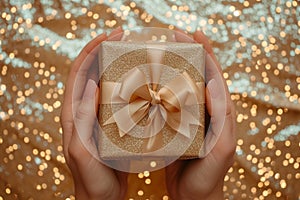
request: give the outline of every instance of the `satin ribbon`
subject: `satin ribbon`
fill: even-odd
[[[159,133],[166,123],[174,130],[183,135],[189,138],[190,136],[190,124],[201,126],[203,126],[186,108],[193,105],[203,104],[204,102],[203,94],[204,88],[204,83],[200,82],[195,83],[186,72],[180,73],[173,79],[159,89],[158,88],[156,83],[152,84],[147,83],[146,76],[143,71],[136,67],[131,70],[122,78],[121,82],[112,82],[106,81],[102,82],[101,87],[102,94],[101,97],[101,104],[124,104],[126,105],[114,113],[103,125],[107,125],[115,122],[118,126],[120,138],[129,133],[147,114],[146,125],[144,129],[144,137],[151,137]],[[158,67],[152,67],[150,75],[155,75],[156,79],[161,76],[161,69]]]

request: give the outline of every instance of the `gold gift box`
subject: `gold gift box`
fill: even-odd
[[[114,41],[105,41],[100,45],[99,58],[100,81],[99,83],[101,92],[99,110],[99,123],[101,128],[98,139],[99,143],[98,148],[101,159],[107,160],[151,158],[166,157],[177,157],[181,159],[190,159],[199,157],[205,133],[204,125],[205,115],[205,105],[204,56],[204,51],[202,45],[194,43],[156,42],[136,42]],[[181,89],[176,85],[178,81],[186,80],[190,79],[194,82],[190,85],[197,85],[196,98],[198,103],[189,105],[188,106],[179,104],[185,108],[185,112],[189,117],[193,116],[198,122],[193,124],[187,124],[185,117],[181,116],[179,124],[172,125],[172,116],[178,117],[178,110],[175,109],[175,114],[171,112],[172,108],[167,109],[162,108],[159,114],[155,113],[155,119],[159,119],[165,116],[166,122],[164,122],[163,127],[159,132],[147,131],[147,136],[144,135],[146,125],[148,130],[156,129],[149,125],[150,111],[154,101],[147,103],[148,108],[145,114],[138,120],[130,113],[132,109],[129,105],[133,101],[139,98],[126,93],[119,96],[130,96],[127,102],[118,102],[119,94],[122,89],[134,90],[145,89],[145,85],[141,83],[147,79],[147,87],[157,91],[163,87],[167,88],[174,87],[170,90],[172,94],[186,90]],[[136,87],[129,89],[125,87],[129,84],[122,82],[128,75]],[[116,113],[128,106],[128,116],[124,115],[118,117]],[[129,126],[135,122],[136,126],[126,133],[120,126]],[[179,130],[183,123],[190,129],[189,133]],[[188,75],[188,78],[184,78],[182,74]],[[157,120],[158,124],[160,125],[161,120]],[[179,103],[176,99],[174,104]],[[135,71],[139,74],[135,76]],[[118,97],[113,97],[116,93]],[[118,120],[123,122],[118,124]],[[183,107],[180,113],[183,113]],[[156,125],[153,119],[153,124]]]

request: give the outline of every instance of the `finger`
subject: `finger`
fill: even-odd
[[[99,79],[99,59],[98,61],[99,46],[99,42],[96,46],[92,45],[93,46],[88,46],[86,58],[81,63],[82,67],[77,71],[77,77],[75,83],[75,87],[78,92],[73,93],[74,98],[73,96],[75,102],[79,102],[80,98],[81,98],[82,92],[85,86],[85,85],[81,83],[86,83],[86,80],[89,79],[95,80],[97,83]],[[121,27],[116,28],[118,29],[113,30],[111,34],[105,39],[107,40],[120,40],[123,34],[122,35],[123,32]],[[77,108],[76,104],[74,107]]]
[[[87,143],[82,140],[88,140],[87,138],[92,136],[93,130],[94,118],[95,118],[93,113],[94,111],[92,104],[97,101],[95,99],[95,95],[97,92],[97,86],[93,81],[89,80],[86,87],[84,94],[75,119],[75,131],[76,133],[72,135],[71,143],[69,146],[68,153],[72,156],[67,157],[71,157],[68,164],[71,170],[75,185],[75,190],[77,194],[82,194],[86,193],[84,175],[82,177],[82,166],[78,165],[78,163],[85,162],[89,161],[84,159],[91,159],[90,150],[86,152]],[[96,148],[92,143],[89,147]],[[82,136],[77,136],[80,132]],[[86,129],[84,131],[81,129]]]
[[[216,143],[221,134],[225,131],[227,131],[225,127],[226,127],[228,122],[226,120],[227,116],[233,115],[233,110],[231,99],[227,97],[227,91],[224,86],[222,80],[219,78],[218,80],[212,79],[208,82],[206,89],[206,100],[207,108],[208,112],[211,117],[210,122],[203,146],[204,156],[208,154],[212,149]]]
[[[80,83],[88,79],[91,79],[98,83],[99,79],[99,58],[98,60],[99,44],[98,46],[94,48],[90,54],[94,57],[92,60],[92,62],[88,71],[88,74],[86,75],[83,74],[83,77],[86,79],[77,81]],[[118,29],[114,29],[108,37],[107,40],[110,41],[120,41],[123,35],[123,31],[121,27],[116,28]],[[81,84],[79,84],[79,87],[83,85]],[[89,63],[88,64],[89,66]]]
[[[109,192],[115,191],[118,188],[119,184],[117,179],[113,170],[109,168],[104,165],[97,159],[92,154],[89,149],[88,151],[85,145],[83,145],[82,140],[74,134],[72,137],[69,149],[70,158],[71,162],[71,167],[73,168],[72,173],[74,178],[75,184],[77,191],[84,189],[83,192],[87,190],[89,195],[95,194],[95,196],[106,196],[113,195]]]
[[[69,76],[66,88],[66,96],[71,96],[73,95],[68,95],[73,93],[74,85],[74,83],[78,75],[86,75],[86,74],[98,53],[98,48],[97,48],[101,42],[107,39],[107,35],[103,34],[94,39],[85,46],[79,55],[75,60],[71,70]],[[81,96],[84,88],[83,86],[82,90],[75,92],[81,94],[77,96]]]
[[[92,80],[88,80],[84,94],[80,104],[77,110],[76,115],[74,121],[75,130],[76,134],[81,140],[83,145],[95,155],[93,156],[97,156],[97,150],[92,136],[93,136],[94,127],[96,120],[96,114],[95,107],[98,103],[98,97],[96,100],[97,87],[96,83]]]
[[[193,38],[187,34],[183,31],[179,29],[178,28],[175,32],[175,37],[178,42],[197,42],[203,44],[203,46],[206,52],[206,57],[205,61],[206,69],[205,75],[206,73],[206,80],[208,81],[214,78],[217,79],[219,79],[218,74],[222,74],[222,70],[219,64],[216,59],[215,54],[214,56],[213,50],[209,42],[209,39],[200,31],[196,31],[194,35],[193,34]]]
[[[210,44],[210,40],[206,37],[204,33],[200,31],[196,31],[193,36],[195,41],[202,44],[206,52],[206,57],[205,61],[206,69],[206,80],[209,80],[215,78],[216,74],[222,74],[222,70],[219,63],[216,58],[213,52],[212,46]]]
[[[202,44],[206,52],[205,65],[205,76],[206,82],[208,82],[213,79],[215,79],[216,80],[218,85],[224,89],[226,91],[225,94],[227,100],[230,101],[230,97],[228,89],[225,81],[223,77],[222,76],[223,73],[219,63],[216,58],[213,52],[212,46],[210,44],[210,40],[206,37],[204,33],[200,31],[196,31],[193,36],[195,41]]]
[[[230,127],[235,127],[234,120],[228,120],[226,116],[234,115],[232,104],[227,86],[224,79],[222,75],[222,69],[217,61],[212,48],[207,37],[201,31],[197,31],[194,35],[195,40],[203,45],[207,53],[206,56],[206,82],[207,80],[206,97],[207,108],[211,118],[211,126],[206,137],[205,142],[205,147],[208,153],[210,151],[217,141],[219,136],[225,127],[231,123]],[[229,132],[230,133],[234,132],[232,128]],[[232,136],[228,138],[233,138]],[[234,119],[234,117],[231,118]],[[234,139],[231,140],[234,141]]]
[[[74,162],[75,161],[71,160],[70,161],[68,164],[68,166],[71,171],[72,176],[74,184],[74,189],[76,192],[76,194],[82,194],[84,196],[88,196],[88,194],[86,192],[85,188],[84,183],[81,176],[80,175],[78,167]],[[78,195],[77,198],[79,198]]]
[[[194,41],[192,37],[180,29],[176,29],[174,32],[175,39],[177,42],[188,43],[193,43]]]
[[[121,40],[121,39],[123,36],[123,31],[122,27],[117,27],[119,28],[114,29],[111,33],[108,38],[109,41],[117,41]]]
[[[95,61],[96,60],[99,49],[99,44],[106,39],[108,38],[104,34],[97,37],[86,45],[79,55],[75,60],[73,66],[69,75],[69,77],[66,88],[66,92],[65,94],[69,103],[72,103],[72,98],[76,101],[80,101],[85,86],[86,85],[81,83],[86,83],[87,74],[91,67]],[[74,84],[77,82],[79,84]]]
[[[73,117],[72,113],[74,113],[72,108],[73,106],[73,97],[75,96],[77,103],[80,99],[83,89],[76,84],[75,83],[78,73],[85,84],[84,76],[91,64],[94,59],[95,53],[90,54],[101,42],[107,38],[105,34],[102,34],[87,44],[75,60],[70,72],[67,82],[65,92],[61,115],[61,122],[63,130],[63,143],[65,155],[67,155],[67,151],[70,141],[73,130]],[[74,95],[73,94],[75,90],[76,94]],[[85,62],[85,64],[81,63]],[[76,90],[73,89],[76,88]]]
[[[97,161],[98,153],[95,143],[93,139],[93,133],[94,127],[96,123],[95,107],[98,103],[97,94],[98,89],[96,83],[92,80],[88,80],[81,102],[79,106],[74,120],[74,124],[75,128],[74,133],[72,136],[72,141],[69,147],[69,151],[70,155],[78,167],[79,171],[85,169],[88,163],[94,163],[91,167],[95,167],[94,164],[98,167],[103,168],[103,170],[107,170],[106,167]],[[81,175],[85,176],[84,174]]]
[[[199,43],[201,43],[208,54],[213,55],[214,55],[213,52],[213,50],[210,44],[210,41],[202,31],[196,31],[193,36],[194,40]],[[214,60],[217,62],[217,61],[215,58]]]
[[[235,151],[236,142],[235,139],[235,116],[233,104],[227,104],[231,107],[226,110],[230,111],[226,114],[224,122],[220,128],[216,128],[212,127],[213,128],[209,130],[208,135],[214,135],[215,138],[216,136],[216,144],[214,145],[212,150],[210,154],[214,154],[212,155],[219,161],[223,163],[230,161]],[[220,131],[220,133],[216,133],[216,131]],[[211,125],[215,127],[215,124]]]
[[[206,91],[206,98],[207,108],[211,118],[211,123],[203,145],[204,153],[205,158],[191,161],[186,168],[183,175],[184,182],[182,181],[184,188],[190,191],[199,191],[199,188],[202,188],[204,193],[207,192],[216,187],[216,184],[222,180],[232,162],[232,158],[235,150],[234,127],[234,112],[226,85],[226,84],[222,76],[222,70],[215,57],[212,49],[209,43],[209,41],[204,34],[200,32],[196,32],[194,35],[194,39],[199,43],[203,44],[204,48],[206,51],[206,80],[207,84]]]
[[[184,171],[184,167],[188,161],[181,160],[177,160],[166,167],[166,181],[167,185],[166,185],[169,192],[169,193],[173,194],[177,194],[175,195],[178,196],[177,193],[178,193],[177,189],[180,182],[181,176]],[[175,184],[175,188],[174,186]]]
[[[208,55],[210,56],[213,63],[217,66],[219,71],[221,72],[222,71],[220,66],[213,52],[213,49],[210,43],[209,37],[208,39],[207,36],[201,31],[196,31],[193,36],[194,40],[197,42],[202,44],[207,54]]]
[[[223,79],[223,74],[219,66],[214,63],[216,63],[213,59],[209,54],[207,54],[205,63],[205,77],[207,84],[210,80],[214,80],[213,79],[217,82],[217,84],[221,91],[222,89],[222,96],[224,96],[224,100],[226,99],[229,103],[231,100],[228,88],[224,78]]]
[[[199,43],[203,44],[206,51],[206,60],[205,58],[206,66],[206,74],[205,72],[207,85],[206,92],[206,98],[207,108],[209,113],[212,117],[212,121],[211,123],[215,122],[213,127],[215,136],[207,134],[206,141],[216,141],[216,138],[208,138],[210,137],[215,137],[221,132],[225,116],[230,113],[231,105],[231,101],[228,89],[225,81],[222,75],[222,69],[217,61],[212,48],[207,37],[201,31],[197,31],[194,35],[194,39]],[[216,142],[211,142],[210,145],[213,146]],[[213,99],[212,97],[215,93],[215,97]]]
[[[233,114],[234,110],[232,107],[228,109],[230,111],[226,117],[222,131],[218,140],[212,151],[208,155],[202,159],[198,159],[190,162],[186,168],[183,175],[184,179],[183,184],[185,183],[187,184],[182,186],[192,191],[196,191],[200,192],[200,187],[203,193],[208,192],[215,187],[218,182],[222,181],[227,171],[233,162],[233,156],[235,152],[235,141],[234,132],[235,130],[233,126],[234,125],[233,120],[234,122]],[[213,139],[217,135],[214,133],[210,133],[215,129],[210,129],[206,137],[212,137],[209,139]],[[203,181],[205,183],[203,186]]]
[[[87,73],[88,69],[89,70],[90,66],[94,59],[96,54],[95,49],[99,44],[107,38],[105,34],[102,34],[94,39],[86,45],[75,60],[72,67],[67,81],[64,100],[63,106],[63,110],[62,115],[63,121],[72,121],[72,116],[68,113],[70,113],[72,109],[71,104],[72,106],[74,88],[75,87],[74,83],[77,78],[78,75],[82,76]],[[74,95],[80,97],[80,98],[77,98],[80,100],[82,94],[83,89],[78,90],[78,88],[77,87],[75,92],[79,95]]]
[[[74,130],[69,147],[69,155],[74,164],[75,168],[74,170],[80,175],[74,177],[78,179],[78,187],[85,187],[85,190],[95,194],[104,194],[111,190],[112,185],[117,185],[117,179],[112,170],[102,164],[98,159],[98,153],[93,136],[94,126],[97,126],[96,117],[95,106],[98,105],[98,97],[97,99],[98,88],[96,84],[93,80],[88,80],[82,99],[77,111],[74,121]],[[91,183],[99,183],[99,179],[100,177],[103,183],[102,185],[95,185]]]

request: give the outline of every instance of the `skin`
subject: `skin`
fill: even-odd
[[[213,149],[205,158],[188,161],[177,161],[166,168],[166,180],[167,186],[171,199],[177,200],[210,199],[216,200],[223,199],[223,189],[224,177],[233,163],[233,158],[236,146],[235,137],[235,110],[226,86],[225,88],[226,104],[226,108],[224,108],[226,112],[224,126],[217,142]],[[197,42],[203,44],[206,51],[206,79],[208,79],[208,83],[206,89],[206,101],[208,113],[211,117],[212,129],[209,130],[207,135],[213,134],[214,126],[217,126],[217,121],[215,120],[220,110],[214,106],[213,102],[218,99],[218,94],[214,91],[218,90],[217,85],[226,85],[225,81],[222,77],[222,71],[216,59],[208,39],[202,32],[198,31],[192,36],[194,37],[190,39],[180,34],[177,36],[177,40],[184,42]],[[217,86],[210,83],[213,78]],[[210,94],[214,92],[216,94]]]
[[[124,199],[127,189],[127,173],[114,170],[104,165],[91,155],[97,150],[92,134],[96,117],[95,110],[97,110],[99,90],[95,82],[98,73],[89,70],[94,63],[97,53],[97,46],[109,37],[103,34],[91,41],[81,52],[74,62],[66,85],[65,96],[61,116],[61,120],[63,131],[63,138],[64,154],[68,165],[72,173],[74,181],[76,198],[80,200],[92,199],[98,199],[117,200]],[[170,197],[175,200],[212,199],[223,199],[223,189],[224,177],[232,164],[235,150],[235,112],[227,88],[225,92],[226,100],[226,114],[224,126],[217,142],[213,149],[205,158],[186,161],[177,161],[166,167],[166,184]],[[207,109],[211,117],[212,129],[208,129],[211,133],[217,125],[219,109],[215,106],[218,99],[217,87],[221,84],[226,85],[222,77],[222,71],[214,55],[208,39],[202,32],[198,31],[190,39],[186,34],[182,33],[175,35],[176,40],[180,42],[197,42],[203,44],[206,51],[206,79],[209,80],[206,89],[206,101]],[[122,30],[119,28],[112,32],[109,38],[112,40],[119,40]]]

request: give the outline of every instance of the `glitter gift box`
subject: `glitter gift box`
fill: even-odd
[[[105,41],[100,45],[99,58],[100,80],[99,84],[101,92],[99,110],[99,122],[101,129],[99,133],[99,153],[101,158],[107,160],[130,159],[140,158],[177,157],[181,159],[190,159],[199,157],[205,133],[204,129],[205,111],[204,51],[202,45],[194,43],[156,42],[136,42],[114,41]]]

